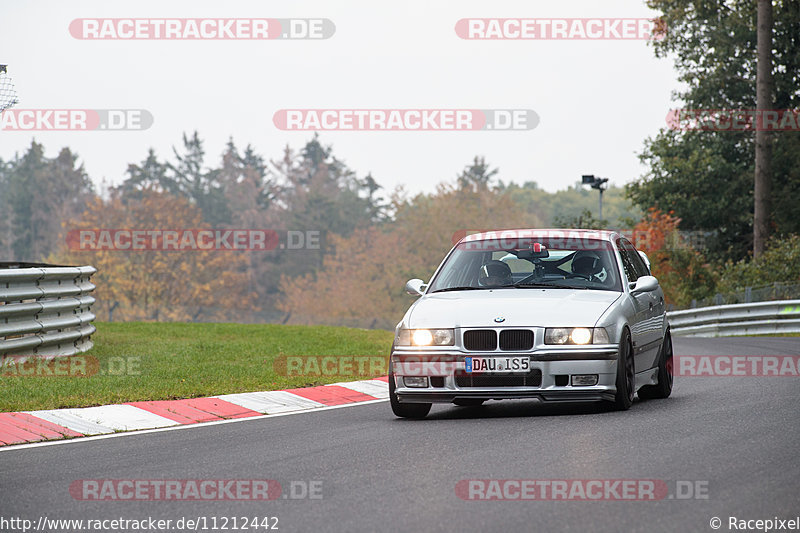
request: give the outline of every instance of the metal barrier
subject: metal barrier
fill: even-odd
[[[691,308],[726,305],[735,304],[796,299],[800,297],[800,283],[794,282],[777,282],[758,286],[747,286],[738,291],[723,293],[718,293],[711,297],[699,300],[692,300],[690,307]]]
[[[710,337],[744,335],[800,333],[800,300],[783,300],[765,302],[724,305],[669,312],[668,317],[672,334],[676,336]]]
[[[90,336],[97,330],[91,322],[96,317],[90,310],[96,299],[89,294],[96,288],[89,280],[96,270],[93,266],[63,267],[44,265],[32,267],[20,263],[17,268],[0,268],[0,359],[8,355],[26,355],[42,357],[69,356],[88,350],[93,344]]]

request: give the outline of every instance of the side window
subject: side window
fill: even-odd
[[[638,277],[646,276],[650,275],[649,270],[636,249],[627,239],[621,239],[622,247],[628,251],[630,257]]]
[[[625,274],[629,282],[635,282],[639,276],[634,265],[630,252],[625,246],[623,240],[617,240],[617,247],[621,257]]]
[[[652,275],[644,260],[641,256],[637,250],[634,256],[636,260],[635,263],[637,267],[637,270],[641,272],[639,277]]]

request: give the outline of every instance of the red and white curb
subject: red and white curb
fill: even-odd
[[[175,400],[132,402],[123,404],[93,407],[4,413],[0,413],[0,446],[21,444],[69,438],[110,434],[116,432],[163,428],[175,426],[295,412],[327,407],[375,401],[388,398],[388,382],[386,377],[341,383],[307,388],[221,395],[213,397]]]

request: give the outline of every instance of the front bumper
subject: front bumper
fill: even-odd
[[[544,402],[579,402],[613,400],[616,392],[616,381],[618,348],[614,344],[586,347],[562,347],[525,353],[494,352],[480,353],[456,351],[425,353],[409,350],[394,350],[391,359],[392,377],[395,381],[395,393],[400,403],[449,403],[459,399],[513,399],[534,398]],[[469,356],[480,357],[528,357],[530,369],[525,380],[521,379],[524,374],[491,374],[491,376],[508,376],[513,379],[487,380],[497,382],[488,387],[478,383],[473,384],[466,373],[464,359]],[[572,385],[571,377],[576,375],[597,375],[597,384],[590,386]],[[407,387],[403,381],[407,377],[429,377],[427,387]]]

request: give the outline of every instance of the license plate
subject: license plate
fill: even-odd
[[[465,357],[465,371],[468,373],[511,373],[528,372],[530,369],[530,362],[528,357]]]

